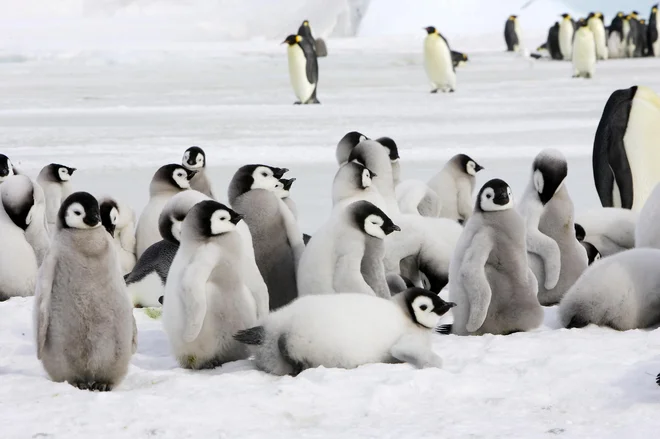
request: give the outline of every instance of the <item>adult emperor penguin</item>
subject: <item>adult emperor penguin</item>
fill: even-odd
[[[588,16],[587,23],[594,36],[595,41],[597,58],[600,60],[607,60],[609,55],[607,44],[607,39],[604,21],[604,15],[600,12],[591,12]]]
[[[507,47],[507,51],[512,52],[518,52],[520,45],[520,31],[519,23],[516,15],[510,15],[505,23],[504,36]]]
[[[351,131],[344,135],[340,140],[337,145],[336,152],[336,158],[337,162],[340,166],[348,162],[349,157],[352,150],[361,142],[368,139],[368,137],[361,133],[356,131]]]
[[[152,178],[149,189],[150,193],[150,198],[148,203],[142,212],[138,221],[136,233],[137,247],[137,256],[139,259],[147,248],[161,239],[158,227],[158,219],[164,206],[174,195],[190,188],[190,181],[196,173],[196,171],[189,170],[178,164],[169,164],[163,166],[158,169]]]
[[[649,56],[660,57],[660,22],[658,19],[658,3],[652,6],[647,28],[647,40],[648,52]]]
[[[643,53],[643,41],[640,42],[641,38],[640,26],[638,12],[634,11],[624,18],[624,34],[626,35],[625,39],[626,55],[630,58],[641,57]]]
[[[439,197],[439,201],[440,207],[438,216],[461,222],[467,221],[472,213],[472,195],[474,191],[476,182],[476,174],[484,168],[468,155],[464,154],[457,154],[450,159],[439,172],[428,183],[429,188]]]
[[[313,37],[309,20],[304,20],[298,30],[297,34],[301,36],[309,41],[311,41],[317,56],[318,57],[327,57],[327,47],[324,39],[320,38],[315,38]]]
[[[538,297],[541,305],[548,306],[558,303],[566,292],[587,267],[588,262],[585,249],[576,238],[574,223],[574,207],[564,183],[567,175],[568,168],[566,159],[559,151],[552,149],[544,149],[536,157],[533,162],[530,180],[518,208],[526,219],[527,244],[529,263],[538,281]]]
[[[594,35],[587,23],[584,19],[580,19],[577,23],[577,29],[574,35],[572,61],[574,74],[573,75],[574,78],[582,78],[591,79],[594,75],[597,58],[597,47]]]
[[[43,168],[38,175],[37,180],[38,184],[42,187],[46,201],[46,216],[47,222],[51,231],[55,230],[58,212],[62,201],[72,193],[72,187],[70,181],[72,175],[76,169],[59,164],[51,163]]]
[[[9,158],[5,154],[0,154],[0,184],[6,179],[11,176],[17,174],[14,166]]]
[[[596,189],[603,207],[621,207],[638,211],[642,208],[651,191],[660,180],[660,99],[654,91],[644,86],[634,86],[628,89],[624,89],[613,92],[606,104],[596,132],[592,157],[593,171]]]
[[[232,336],[238,331],[252,327],[258,322],[257,305],[246,283],[242,269],[242,239],[235,226],[243,217],[228,207],[211,199],[197,204],[188,213],[182,224],[180,246],[168,274],[162,318],[165,331],[168,337],[173,354],[183,368],[204,369],[217,367],[227,362],[247,358],[248,352],[245,346],[235,341]]]
[[[37,354],[49,376],[56,382],[66,381],[80,389],[104,391],[111,390],[122,381],[128,370],[130,358],[137,348],[137,329],[111,237],[101,225],[99,204],[91,194],[84,192],[75,192],[65,199],[58,213],[57,228],[52,245],[39,271],[34,308],[34,313]]]
[[[280,179],[289,170],[260,164],[244,165],[234,174],[228,189],[228,198],[232,208],[244,216],[244,221],[248,226],[252,237],[256,262],[268,288],[271,310],[281,307],[290,302],[297,297],[296,275],[297,263],[305,247],[302,235],[295,217],[289,208],[273,191]]]
[[[576,214],[575,225],[583,228],[584,232],[583,241],[591,244],[597,248],[600,254],[604,257],[612,255],[635,247],[635,236],[639,213],[627,209],[617,208],[596,208],[580,212]]]
[[[459,335],[504,334],[531,330],[538,327],[543,322],[544,312],[537,297],[538,287],[536,278],[528,263],[524,218],[513,208],[514,202],[512,192],[507,183],[499,179],[494,179],[487,182],[479,191],[473,215],[469,219],[458,243],[450,265],[449,284],[450,300],[456,303],[452,332]]]
[[[334,211],[329,221],[314,234],[302,255],[297,273],[297,282],[299,295],[344,293],[348,292],[368,294],[386,298],[391,296],[387,282],[383,259],[385,251],[384,240],[387,235],[400,229],[382,210],[367,201],[358,201],[342,209]]]
[[[562,56],[564,60],[572,60],[573,46],[573,38],[575,30],[575,23],[569,14],[565,13],[561,15],[562,19],[559,25],[559,45]]]
[[[407,362],[419,368],[442,367],[442,361],[431,349],[431,334],[442,316],[453,307],[453,303],[444,301],[434,293],[418,288],[412,288],[399,293],[390,300],[362,294],[350,293],[331,295],[320,295],[301,297],[286,307],[269,315],[263,324],[238,333],[234,336],[240,342],[250,346],[257,368],[276,375],[297,375],[305,369],[323,366],[329,368],[353,368],[370,363],[392,363]]]
[[[281,44],[287,44],[288,61],[290,81],[295,94],[298,99],[294,104],[320,104],[316,96],[319,74],[317,56],[312,42],[299,35],[289,35]]]
[[[590,324],[609,327],[622,331],[643,328],[648,328],[660,323],[660,272],[656,269],[660,263],[660,249],[640,249],[636,248],[598,261],[589,267],[566,294],[559,306],[559,317],[562,325],[567,328],[581,328]]]
[[[547,48],[550,55],[553,60],[563,60],[563,55],[559,43],[559,33],[560,27],[559,22],[555,22],[553,26],[549,28],[547,40]]]
[[[182,164],[186,169],[198,172],[190,179],[190,188],[198,191],[206,195],[211,198],[215,198],[213,194],[212,185],[206,173],[206,168],[207,164],[206,155],[203,149],[197,146],[192,146],[185,151],[182,161]]]
[[[426,73],[433,87],[430,93],[437,93],[438,89],[444,92],[454,92],[456,88],[456,78],[455,69],[453,65],[450,48],[446,39],[432,25],[425,28],[427,35],[424,42],[424,64]]]
[[[110,196],[103,196],[98,200],[100,208],[102,224],[111,235],[119,258],[121,271],[124,276],[132,271],[136,263],[135,213],[128,205]]]
[[[624,35],[624,14],[619,11],[613,19],[608,29],[608,38],[607,42],[609,58],[621,58],[625,56],[625,39],[626,35]]]
[[[641,50],[641,56],[645,57],[647,56],[651,56],[648,41],[648,26],[645,19],[639,19],[638,24],[639,22],[638,31],[638,39]]]

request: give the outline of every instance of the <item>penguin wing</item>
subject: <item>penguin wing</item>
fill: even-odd
[[[306,59],[306,73],[307,79],[310,84],[317,84],[318,78],[318,65],[317,56],[312,42],[303,39],[299,44],[303,51],[304,55]]]
[[[291,246],[294,256],[296,270],[300,259],[305,248],[305,244],[303,239],[303,235],[300,229],[297,221],[293,213],[283,200],[278,199],[279,211],[281,215],[285,228],[290,246]]]
[[[467,221],[471,216],[473,211],[472,200],[472,187],[468,181],[464,180],[465,181],[459,181],[457,185],[457,211],[460,217]]]
[[[494,246],[494,241],[487,230],[482,230],[474,236],[470,245],[463,256],[459,270],[459,278],[462,283],[462,287],[469,299],[470,307],[468,321],[466,326],[467,332],[475,332],[482,326],[486,318],[492,295],[492,291],[487,279],[485,271],[485,266],[490,253]]]
[[[375,296],[375,292],[367,283],[364,278],[360,269],[362,256],[361,254],[343,254],[338,258],[335,267],[335,272],[333,276],[333,287],[336,293],[341,293],[352,292],[365,294]]]
[[[539,231],[538,228],[528,227],[527,234],[527,251],[539,256],[543,261],[545,276],[545,280],[544,285],[547,290],[553,289],[559,281],[561,265],[561,255],[559,247],[556,241]]]
[[[49,316],[52,288],[55,270],[57,263],[57,252],[52,248],[46,255],[39,269],[35,294],[35,301],[34,308],[36,328],[37,348],[37,358],[41,360],[45,345],[49,324]]]
[[[318,38],[316,39],[315,40],[315,48],[317,56],[318,57],[326,57],[328,53],[327,50],[327,46],[323,38]]]
[[[205,244],[196,250],[190,262],[183,273],[180,286],[180,296],[185,318],[183,334],[184,341],[191,342],[195,340],[201,330],[207,309],[206,294],[206,284],[215,266],[215,262],[217,259],[216,252],[213,244]]]
[[[269,309],[269,294],[267,285],[264,280],[256,262],[252,238],[249,228],[245,222],[241,221],[237,226],[238,233],[240,234],[243,247],[242,263],[243,265],[243,275],[245,280],[245,284],[251,293],[256,303],[257,311],[257,319],[261,321],[268,315]]]

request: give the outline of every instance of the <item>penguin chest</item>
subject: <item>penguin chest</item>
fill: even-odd
[[[559,43],[561,52],[565,59],[570,59],[572,52],[572,42],[574,31],[572,23],[565,21],[560,25],[559,36]]]
[[[573,62],[575,69],[579,72],[591,72],[596,61],[596,49],[594,37],[592,32],[586,29],[578,32],[575,39],[573,53]]]
[[[452,66],[451,54],[448,47],[442,39],[436,35],[431,35],[426,38],[424,45],[424,64],[427,75],[431,82],[437,86],[448,85],[453,85],[453,80],[454,74]]]
[[[288,59],[289,73],[291,84],[294,90],[295,95],[299,99],[301,103],[305,103],[311,96],[315,88],[315,84],[311,84],[308,80],[306,72],[307,62],[305,55],[301,47],[297,44],[288,47]]]

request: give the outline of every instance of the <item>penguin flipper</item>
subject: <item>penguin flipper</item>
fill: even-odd
[[[213,244],[205,244],[196,251],[191,261],[184,271],[181,281],[180,290],[181,291],[180,298],[184,313],[184,320],[183,339],[187,342],[191,342],[197,338],[202,327],[207,310],[206,291],[205,285],[215,267],[214,261],[216,260]]]
[[[264,343],[266,334],[265,329],[262,325],[255,327],[239,331],[232,337],[239,342],[248,345],[263,345]]]
[[[438,368],[442,368],[442,359],[430,349],[426,343],[418,336],[414,336],[409,334],[401,337],[390,349],[390,354],[395,358],[399,360],[413,365],[418,368],[429,368],[433,367]]]
[[[35,291],[35,302],[34,307],[36,318],[37,352],[37,358],[41,360],[46,341],[49,324],[49,316],[52,288],[55,270],[57,263],[57,255],[54,250],[50,250],[44,259],[40,268]]]
[[[495,244],[490,234],[485,231],[481,231],[475,235],[470,246],[463,256],[459,270],[459,280],[462,284],[463,290],[467,292],[470,305],[470,311],[466,327],[467,332],[476,332],[483,324],[486,318],[492,295],[492,291],[485,273],[485,265],[492,249]]]
[[[316,38],[315,41],[315,48],[317,57],[326,57],[328,53],[327,50],[327,46],[323,38]]]

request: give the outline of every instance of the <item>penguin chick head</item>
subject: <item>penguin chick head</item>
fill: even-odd
[[[14,175],[14,171],[12,163],[8,157],[4,154],[0,154],[0,182],[4,181],[8,176]]]
[[[192,146],[185,151],[182,161],[182,165],[186,168],[192,170],[198,170],[203,168],[206,166],[205,153],[201,148],[196,146]]]
[[[565,20],[570,20],[571,18],[570,14],[566,13],[562,13],[564,14],[561,14],[561,17]]]
[[[270,191],[274,191],[280,182],[280,180],[288,170],[287,168],[279,168],[261,164],[252,164],[243,166],[237,170],[232,179],[229,186],[228,193],[229,202],[232,203],[236,198],[253,189],[264,189]]]
[[[458,164],[460,170],[466,173],[471,176],[475,176],[480,171],[484,169],[484,167],[480,165],[474,160],[469,156],[465,154],[458,154],[450,160]]]
[[[403,297],[411,317],[415,323],[429,329],[433,329],[438,325],[440,318],[456,305],[454,302],[447,302],[440,298],[436,293],[420,288],[413,287],[406,290],[400,293]]]
[[[99,206],[100,208],[100,215],[101,223],[108,233],[113,237],[116,229],[117,223],[119,216],[119,210],[116,201],[112,199],[107,198],[102,200]]]
[[[153,176],[151,183],[152,193],[156,186],[171,188],[174,188],[178,190],[184,190],[190,188],[190,181],[198,171],[196,171],[187,169],[181,165],[177,164],[169,164],[160,167]]]
[[[390,160],[393,162],[397,161],[400,158],[397,145],[394,140],[389,137],[382,137],[376,140],[379,143],[388,150]]]
[[[348,206],[350,210],[355,226],[366,234],[376,238],[383,239],[392,232],[401,230],[383,211],[371,203],[363,200],[355,202]]]
[[[299,43],[303,40],[303,37],[299,35],[294,34],[290,34],[282,43],[283,44],[287,43],[290,47]]]
[[[368,137],[361,133],[356,131],[351,131],[344,135],[340,140],[337,145],[336,154],[337,161],[339,165],[343,165],[345,163],[349,161],[349,156],[351,151],[361,142],[368,139]]]
[[[587,254],[588,261],[588,265],[590,265],[600,259],[601,259],[601,255],[597,248],[592,244],[588,242],[584,241],[580,242],[585,249]]]
[[[46,171],[45,175],[48,180],[54,182],[61,183],[66,182],[70,180],[72,175],[76,170],[76,168],[72,168],[60,164],[52,163],[46,167]]]
[[[435,27],[431,26],[429,26],[423,29],[430,35],[431,34],[436,34],[438,33]]]
[[[552,198],[561,188],[567,175],[567,163],[566,159],[562,153],[553,149],[545,149],[538,154],[535,159],[532,166],[532,178],[535,189],[539,196],[540,201],[544,205],[548,203]]]
[[[483,186],[479,192],[477,200],[476,210],[482,212],[494,212],[507,210],[512,208],[514,203],[511,189],[506,182],[500,179],[492,179]]]
[[[225,205],[212,200],[205,200],[195,205],[190,211],[184,221],[184,228],[188,224],[192,224],[198,235],[208,238],[230,232],[236,230],[236,224],[243,219],[243,216],[237,213]]]
[[[586,232],[584,228],[580,224],[576,223],[574,223],[575,235],[576,233],[576,239],[581,242],[586,238]]]
[[[60,207],[58,214],[58,225],[64,229],[70,228],[79,229],[91,229],[99,227],[101,224],[100,208],[97,199],[87,192],[75,192],[66,198]]]
[[[292,185],[296,178],[287,179],[281,178],[274,188],[274,192],[278,197],[282,199],[287,198],[290,194],[290,189]]]

